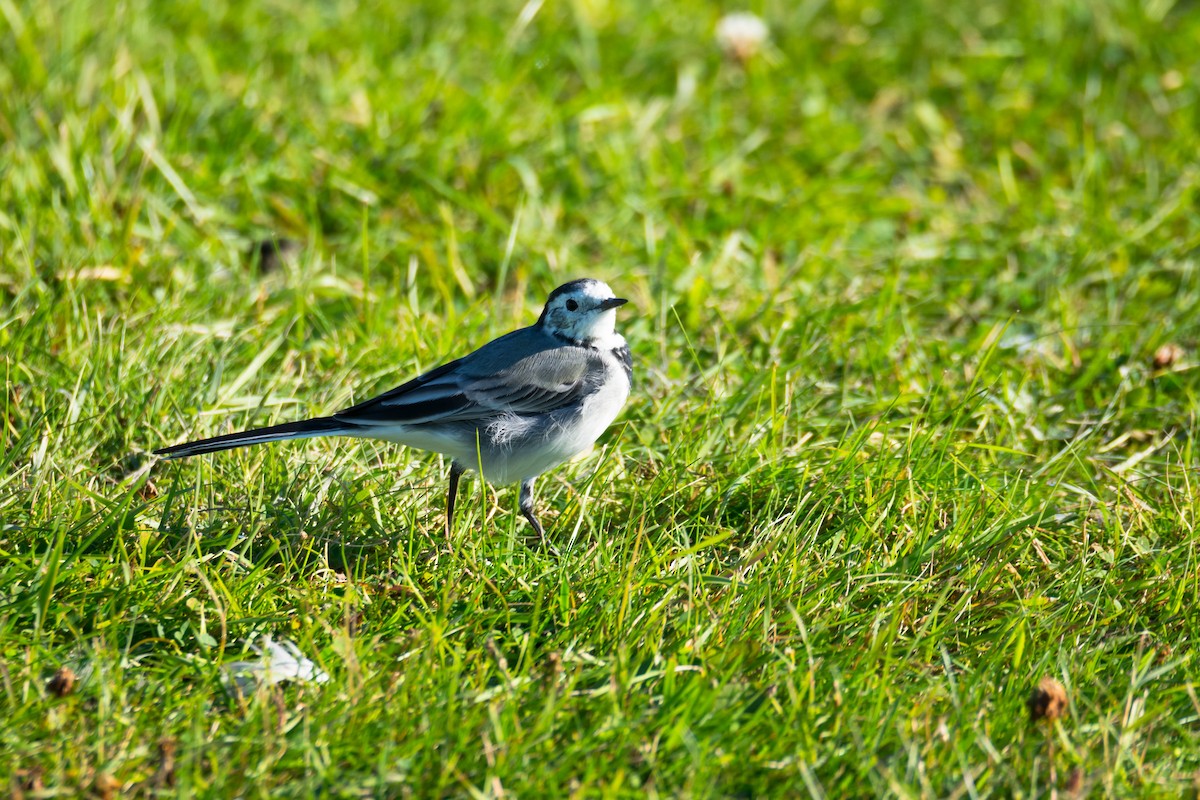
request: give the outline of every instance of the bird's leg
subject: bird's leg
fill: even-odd
[[[519,506],[523,515],[541,538],[545,543],[546,539],[544,529],[534,514],[534,505],[533,496],[534,478],[529,478],[521,483],[519,498]]]
[[[453,521],[457,490],[459,481],[465,470],[456,462],[452,462],[450,470],[446,512],[446,521],[445,530],[448,541],[452,539]]]

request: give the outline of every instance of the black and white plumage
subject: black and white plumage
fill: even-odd
[[[452,458],[447,505],[446,530],[450,534],[459,477],[467,470],[480,468],[484,477],[494,483],[520,482],[520,510],[540,536],[545,533],[533,510],[533,488],[536,477],[589,448],[620,412],[631,390],[632,363],[625,339],[615,332],[616,308],[624,304],[603,281],[582,278],[553,290],[536,324],[497,338],[472,353],[431,370],[386,393],[328,416],[235,433],[163,448],[155,453],[173,459],[267,442],[323,436],[341,436],[387,440],[443,454]]]

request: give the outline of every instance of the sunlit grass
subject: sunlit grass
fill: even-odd
[[[721,9],[673,3],[474,4],[0,2],[0,562],[0,785],[12,793],[239,796],[938,796],[1155,795],[1184,793],[1200,769],[1196,669],[1198,308],[1197,19],[1162,3],[782,4],[759,5],[772,42],[743,66],[723,57],[712,35]],[[336,411],[531,320],[554,285],[587,274],[633,299],[619,318],[635,354],[635,395],[592,455],[539,481],[539,510],[561,554],[536,546],[510,488],[468,480],[453,540],[442,535],[446,465],[437,457],[379,444],[313,440],[157,464],[149,451],[180,440]],[[265,633],[295,642],[332,680],[230,697],[220,667]],[[1031,723],[1025,700],[1044,675],[1060,680],[1070,700],[1060,720]],[[298,252],[264,262],[258,244],[280,236],[301,243]],[[65,664],[81,678],[70,695],[55,698],[46,683]]]

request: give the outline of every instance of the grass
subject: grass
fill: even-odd
[[[722,58],[711,35],[722,8],[670,2],[440,3],[0,0],[0,541],[0,787],[29,796],[381,797],[404,796],[1156,796],[1194,791],[1200,768],[1200,699],[1197,695],[1198,319],[1200,16],[1174,2],[753,3],[773,28],[771,46],[744,67]],[[168,465],[147,455],[165,443],[336,410],[533,319],[551,287],[583,274],[605,279],[634,302],[620,313],[637,362],[635,395],[593,456],[541,480],[538,508],[562,555],[529,544],[513,488],[469,482],[453,542],[440,533],[446,464],[394,446],[320,440],[255,448]],[[219,667],[263,634],[291,639],[332,678],[228,697]],[[1070,700],[1060,720],[1031,724],[1024,702],[1043,675],[1063,682]],[[274,265],[248,254],[272,236],[300,241],[300,254]],[[46,684],[64,665],[81,680],[61,699]]]

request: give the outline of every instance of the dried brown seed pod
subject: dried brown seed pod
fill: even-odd
[[[122,784],[112,775],[106,772],[101,772],[96,777],[93,783],[93,794],[104,800],[110,800],[115,797]]]
[[[1067,693],[1062,684],[1054,678],[1044,676],[1027,700],[1027,704],[1032,722],[1042,719],[1055,720],[1062,716],[1066,709],[1067,703]]]
[[[68,667],[64,666],[57,670],[47,683],[47,690],[53,695],[61,698],[71,693],[74,689],[78,681],[77,675]]]
[[[1182,347],[1175,343],[1168,343],[1159,347],[1155,352],[1153,358],[1153,364],[1155,368],[1162,369],[1168,368],[1183,358],[1185,353]]]

